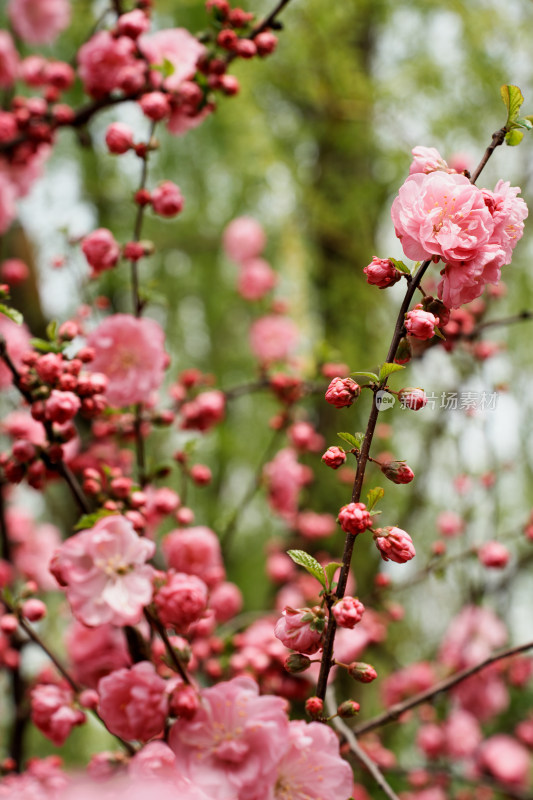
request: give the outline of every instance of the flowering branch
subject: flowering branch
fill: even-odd
[[[390,800],[399,800],[398,796],[389,784],[377,764],[373,761],[359,744],[355,735],[342,718],[336,715],[336,709],[337,705],[332,688],[333,687],[329,687],[326,696],[326,703],[328,711],[331,717],[331,723],[348,743],[351,751],[355,756],[368,770],[377,784]]]
[[[183,664],[178,657],[175,649],[172,645],[170,641],[164,626],[147,608],[144,612],[146,618],[152,628],[157,631],[165,646],[168,655],[175,669],[186,684],[190,684],[191,682]]]
[[[500,651],[487,658],[475,665],[467,668],[445,679],[429,689],[419,693],[408,699],[392,706],[386,711],[367,721],[353,728],[354,735],[359,735],[375,729],[391,721],[395,721],[405,712],[432,699],[437,695],[450,689],[494,663],[526,651],[533,649],[533,641]]]

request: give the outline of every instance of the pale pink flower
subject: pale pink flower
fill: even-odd
[[[289,798],[296,800],[340,800],[351,795],[353,787],[353,773],[351,767],[340,755],[338,738],[333,731],[325,725],[315,722],[308,723],[299,720],[289,722],[288,748],[277,768],[277,777],[271,792],[264,795],[265,800],[282,800]]]
[[[87,717],[81,710],[74,708],[73,703],[74,697],[72,689],[66,685],[48,684],[39,684],[30,691],[31,703],[31,719],[38,729],[57,746],[61,746],[69,736],[73,727],[84,723]]]
[[[223,245],[226,255],[232,260],[240,264],[249,260],[257,258],[262,252],[266,244],[266,236],[263,228],[253,217],[243,216],[235,219],[226,226],[223,235]]]
[[[110,404],[119,407],[148,401],[152,392],[161,386],[167,361],[167,355],[164,349],[164,332],[157,322],[146,318],[138,319],[128,314],[114,314],[106,319],[88,336],[87,344],[95,351],[95,357],[91,364],[91,371],[103,373],[108,379],[106,396]]]
[[[26,42],[33,45],[40,44],[51,44],[57,37],[69,24],[71,11],[69,0],[24,0],[10,0],[8,7],[8,13],[16,33]]]
[[[175,754],[183,774],[206,792],[212,800],[264,800],[272,790],[276,779],[276,769],[287,748],[288,722],[286,715],[286,703],[282,698],[268,695],[260,696],[257,684],[250,678],[244,677],[221,683],[201,692],[201,705],[193,720],[178,719],[170,731],[169,743]]]
[[[436,171],[442,171],[451,173],[455,171],[449,168],[447,163],[442,157],[436,148],[430,147],[418,146],[412,149],[413,161],[410,166],[409,174],[422,173],[427,174]]]
[[[485,200],[493,219],[494,227],[491,242],[497,244],[503,248],[505,256],[504,264],[510,263],[513,251],[518,241],[522,237],[524,228],[524,220],[528,215],[527,206],[523,199],[517,196],[520,192],[520,187],[511,187],[510,182],[499,180],[493,193],[486,189],[482,190]]]
[[[154,600],[160,620],[165,626],[180,630],[186,629],[190,624],[200,619],[207,607],[208,591],[206,584],[197,576],[184,573],[170,573],[166,582],[155,594]]]
[[[488,739],[482,744],[478,759],[478,763],[481,768],[488,771],[499,782],[513,786],[521,786],[525,788],[528,784],[528,780],[531,763],[530,755],[525,747],[512,737],[505,734],[496,734]]]
[[[405,563],[413,558],[416,554],[413,542],[409,534],[398,527],[385,527],[387,528],[377,530],[374,539],[381,556],[384,561],[393,561],[397,563]]]
[[[109,624],[100,625],[96,628],[87,627],[75,619],[67,632],[65,640],[68,655],[72,668],[72,673],[76,680],[85,686],[95,689],[100,679],[113,671],[130,665],[130,659],[123,631]]]
[[[476,751],[483,738],[481,729],[477,720],[473,715],[466,711],[461,709],[453,709],[448,716],[443,726],[446,752],[452,759],[468,758]]]
[[[272,509],[289,521],[293,519],[297,511],[298,505],[298,496],[301,488],[312,479],[312,474],[307,467],[299,462],[295,451],[291,448],[284,448],[276,454],[273,460],[267,463],[263,470],[263,477],[266,483],[268,495],[268,502]]]
[[[208,587],[213,588],[223,580],[225,575],[219,540],[212,530],[204,526],[200,526],[184,529],[176,529],[165,536],[162,543],[162,549],[170,567],[178,572],[195,575],[202,579]]]
[[[124,81],[130,78],[132,72],[142,74],[140,70],[144,69],[143,62],[135,58],[136,45],[131,38],[125,36],[113,37],[109,31],[99,31],[82,45],[78,53],[79,73],[86,92],[96,98],[102,97],[116,89],[122,88]]]
[[[277,276],[265,259],[255,257],[242,262],[237,286],[239,294],[245,299],[251,301],[261,300],[266,294],[274,288],[277,282]]]
[[[276,314],[270,314],[257,319],[250,328],[250,346],[255,357],[264,365],[269,365],[273,362],[286,360],[292,352],[298,341],[299,336],[297,327],[293,321],[287,317]]]
[[[314,654],[321,648],[325,626],[324,616],[317,616],[314,611],[308,608],[295,609],[287,606],[283,611],[274,628],[275,635],[286,647],[308,655]]]
[[[169,61],[174,69],[173,73],[162,81],[164,86],[168,91],[177,91],[183,82],[194,77],[198,60],[205,54],[205,47],[184,28],[174,28],[160,31],[156,33],[140,37],[139,45],[147,60],[153,65],[162,65],[165,60]],[[160,77],[160,73],[152,73],[155,79]]]
[[[66,594],[76,618],[88,626],[96,626],[106,623],[118,625],[132,625],[140,621],[143,608],[151,601],[153,593],[152,582],[153,568],[144,563],[155,554],[155,543],[137,536],[131,523],[122,516],[112,515],[99,520],[93,528],[82,531],[68,539],[55,554],[50,569],[60,584],[66,587]]]
[[[127,740],[135,740],[146,741],[162,732],[165,723],[168,707],[165,680],[158,676],[152,663],[143,661],[134,665],[131,669],[120,669],[101,679],[98,684],[99,702],[99,713],[109,730],[113,733]]]
[[[18,54],[11,36],[6,30],[0,30],[0,88],[10,88],[16,80],[19,60]]]
[[[318,513],[310,511],[298,513],[296,523],[298,531],[305,539],[312,539],[323,538],[332,535],[336,529],[336,522],[333,515],[326,513]]]
[[[51,796],[25,796],[23,800],[96,800],[144,800],[151,797],[155,797],[160,800],[213,800],[206,793],[176,772],[172,780],[169,775],[144,777],[138,775],[113,777],[107,780],[97,775],[94,781],[89,781],[82,779],[75,781],[70,781],[65,791]],[[21,796],[18,796],[7,800],[20,800]]]

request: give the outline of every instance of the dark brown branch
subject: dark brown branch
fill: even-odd
[[[269,14],[259,23],[254,27],[248,37],[252,39],[260,33],[272,27],[273,23],[275,23],[277,17],[288,4],[291,0],[280,0],[280,1],[270,14]]]
[[[392,721],[396,721],[405,712],[415,707],[431,700],[439,694],[448,690],[491,665],[504,659],[524,652],[533,648],[533,641],[498,652],[471,667],[465,669],[443,680],[424,692],[419,693],[408,699],[392,706],[386,711],[369,720],[354,727],[353,731],[356,736],[366,733]]]
[[[475,184],[485,166],[497,147],[503,144],[507,131],[505,126],[493,134],[491,143],[487,148],[478,166],[472,175],[470,183]]]
[[[176,671],[187,685],[191,683],[191,682],[184,666],[178,657],[176,652],[170,641],[164,625],[146,608],[144,612],[146,618],[150,625],[160,636],[165,646],[168,655]]]

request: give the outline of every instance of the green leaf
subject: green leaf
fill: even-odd
[[[57,330],[58,326],[57,321],[53,320],[46,326],[46,334],[48,338],[51,342],[55,341],[57,337]]]
[[[10,319],[18,325],[22,324],[23,320],[23,315],[17,310],[13,308],[7,306],[3,304],[0,304],[0,313],[4,315]]]
[[[116,515],[116,512],[105,509],[100,509],[93,513],[84,515],[80,518],[74,527],[73,530],[77,531],[92,528],[102,518],[112,515]]]
[[[438,327],[435,327],[434,330],[434,335],[441,339],[441,340],[446,341],[446,337]]]
[[[331,588],[332,582],[334,575],[338,568],[342,567],[342,563],[336,562],[331,562],[323,568],[326,575],[327,582],[329,587]]]
[[[515,128],[516,129],[509,130],[505,137],[505,140],[508,146],[515,146],[519,145],[522,140],[524,135],[523,131]]]
[[[406,368],[402,365],[394,363],[386,362],[380,367],[379,380],[380,383],[384,383],[390,374],[404,369]]]
[[[522,117],[524,118],[518,117],[513,123],[513,127],[524,128],[522,129],[530,130],[533,128],[533,124],[531,120],[527,117]]]
[[[379,500],[381,500],[385,493],[385,490],[381,487],[375,487],[368,492],[367,497],[367,507],[368,511],[372,510]]]
[[[351,446],[359,449],[360,445],[356,437],[348,432],[338,432],[337,435],[342,439],[351,445]]]
[[[288,554],[295,563],[303,567],[320,582],[323,587],[327,589],[324,570],[318,561],[305,551],[299,550],[289,550]]]
[[[507,126],[518,118],[519,110],[524,100],[521,90],[516,85],[503,85],[500,89],[501,96],[508,112]]]
[[[370,378],[371,380],[378,381],[379,379],[377,375],[375,373],[371,372],[365,372],[358,371],[350,373],[351,376],[356,376],[354,375]]]
[[[392,258],[389,258],[390,262],[394,265],[396,269],[405,274],[411,274],[411,270],[409,268],[403,261]]]
[[[59,353],[63,351],[63,346],[55,343],[37,338],[33,338],[29,341],[32,347],[40,352],[47,353]]]

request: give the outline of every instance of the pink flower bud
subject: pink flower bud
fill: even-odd
[[[200,705],[198,694],[194,687],[186,684],[179,684],[169,697],[169,703],[170,711],[174,716],[189,720],[193,719]]]
[[[185,629],[192,623],[200,619],[207,607],[207,588],[204,582],[195,575],[188,575],[184,573],[175,573],[170,575],[166,584],[156,594],[154,600],[160,618],[164,625],[178,630]]]
[[[337,711],[338,716],[342,718],[351,718],[355,716],[360,710],[360,704],[350,698],[339,705]]]
[[[145,116],[154,121],[159,121],[170,115],[171,109],[169,100],[167,95],[159,91],[155,91],[143,95],[140,100],[139,104]]]
[[[378,286],[378,288],[383,289],[393,285],[401,279],[402,274],[393,264],[389,259],[380,259],[374,256],[371,263],[365,267],[363,271],[367,277],[367,284]]]
[[[322,641],[325,628],[325,620],[322,612],[317,614],[309,608],[297,609],[286,607],[282,613],[282,617],[277,621],[274,631],[275,635],[286,647],[308,655],[316,653],[322,646]]]
[[[374,535],[374,539],[381,556],[384,561],[393,561],[397,563],[404,563],[412,559],[416,553],[412,540],[408,533],[397,527],[385,527],[387,528],[377,530]]]
[[[439,323],[439,318],[434,316],[432,313],[423,310],[421,306],[417,306],[406,314],[405,326],[407,333],[417,339],[426,340],[433,338],[435,328]]]
[[[111,124],[108,128],[106,133],[105,140],[109,151],[114,154],[124,154],[134,146],[133,131],[126,125],[123,123],[117,122]]]
[[[346,455],[345,451],[341,448],[336,446],[330,446],[322,456],[322,460],[325,464],[333,469],[336,469],[346,462]]]
[[[0,630],[5,634],[9,635],[13,633],[17,630],[18,626],[18,621],[17,617],[13,614],[4,614],[0,619]]]
[[[361,533],[372,526],[372,518],[367,509],[365,504],[361,503],[351,503],[341,508],[338,515],[338,520],[343,530],[347,533],[354,535]]]
[[[374,667],[364,662],[353,662],[349,664],[348,671],[350,676],[359,682],[364,683],[369,683],[377,678],[377,673]]]
[[[111,232],[103,227],[94,231],[83,239],[82,244],[82,250],[95,276],[105,270],[110,269],[118,262],[120,255],[120,249]]]
[[[211,481],[212,475],[211,471],[208,466],[201,464],[196,464],[191,467],[189,473],[191,478],[196,485],[200,486],[204,486],[208,485]]]
[[[357,623],[361,621],[365,608],[363,604],[356,598],[350,596],[346,596],[333,606],[332,611],[334,617],[338,625],[344,628],[353,629]]]
[[[267,56],[275,51],[278,41],[277,37],[269,31],[264,31],[255,36],[254,40],[257,50],[258,56]]]
[[[326,392],[325,397],[326,401],[338,408],[351,406],[355,400],[359,395],[361,390],[359,385],[350,378],[344,378],[336,377],[331,382]]]
[[[154,211],[161,216],[166,217],[174,217],[183,210],[184,200],[179,187],[172,182],[167,180],[162,182],[152,193],[152,206]]]
[[[497,541],[490,541],[481,546],[478,551],[478,557],[480,562],[486,567],[500,569],[506,566],[510,557],[510,552],[503,544]]]
[[[23,602],[21,609],[22,615],[32,622],[38,621],[44,618],[47,612],[47,606],[40,600],[33,598]]]
[[[98,693],[93,689],[87,689],[82,691],[79,695],[79,702],[81,706],[90,710],[96,710],[98,706],[99,698]]]
[[[61,391],[53,389],[45,404],[46,418],[51,421],[61,424],[69,421],[74,418],[81,406],[81,402],[78,396],[69,391]]]
[[[423,408],[427,402],[427,397],[424,391],[420,388],[413,388],[410,387],[399,390],[398,397],[402,406],[415,411]]]
[[[314,696],[307,699],[305,705],[305,709],[307,714],[314,719],[315,719],[323,715],[323,702],[318,696]]]
[[[411,482],[414,477],[414,473],[405,461],[390,461],[385,463],[380,464],[380,469],[385,476],[394,483],[399,484],[406,484]]]
[[[30,274],[29,268],[22,260],[14,258],[3,261],[0,268],[0,276],[1,280],[12,286],[18,285],[25,282],[28,278]]]
[[[117,21],[117,34],[120,36],[126,36],[134,40],[144,33],[149,30],[150,25],[150,21],[145,13],[139,9],[122,14]]]

